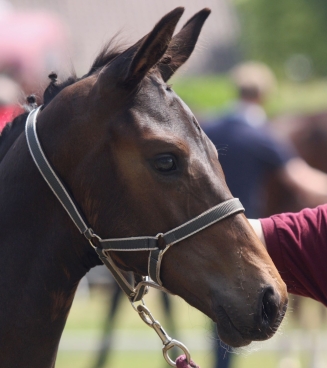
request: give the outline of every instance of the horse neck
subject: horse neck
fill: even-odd
[[[0,164],[0,253],[0,265],[1,273],[0,292],[6,298],[0,298],[0,361],[3,368],[20,366],[37,368],[53,367],[59,341],[70,309],[78,282],[89,269],[96,264],[94,252],[75,227],[39,174],[29,154],[25,137],[22,135],[8,152]]]

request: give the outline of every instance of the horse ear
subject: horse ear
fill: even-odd
[[[179,67],[185,63],[193,51],[194,49],[203,25],[205,21],[211,12],[207,7],[194,15],[183,27],[179,33],[175,35],[170,43],[165,56],[159,64],[159,69],[161,73],[163,80],[166,81],[172,76]]]
[[[134,81],[137,83],[144,78],[146,74],[162,57],[165,53],[172,38],[176,25],[184,11],[184,7],[178,7],[167,14],[160,20],[149,34],[135,45],[138,48],[129,67],[125,80],[127,82]]]
[[[111,61],[101,72],[99,78],[101,84],[107,85],[108,78],[115,78],[120,83],[127,85],[131,84],[136,85],[143,79],[148,71],[162,58],[166,51],[171,40],[177,23],[184,11],[184,7],[177,7],[172,11],[165,15],[155,26],[152,31]]]
[[[178,7],[167,14],[156,24],[152,31],[122,53],[109,62],[105,68],[101,71],[98,79],[101,85],[108,86],[108,80],[113,78],[120,83],[128,85],[132,84],[136,86],[145,76],[148,71],[156,64],[158,63],[167,50],[168,46],[171,41],[176,25],[184,11],[184,7]]]

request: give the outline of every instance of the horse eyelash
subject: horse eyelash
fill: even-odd
[[[167,84],[166,89],[167,91],[171,91],[172,90],[172,86],[174,85],[170,84]]]

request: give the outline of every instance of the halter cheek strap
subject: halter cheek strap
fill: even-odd
[[[169,292],[163,286],[160,277],[160,269],[163,256],[170,247],[219,221],[227,217],[244,211],[242,204],[237,198],[230,199],[219,204],[187,222],[163,234],[158,234],[157,236],[120,238],[114,239],[103,239],[94,233],[91,227],[88,226],[81,211],[75,202],[71,197],[60,179],[45,156],[37,135],[36,126],[37,116],[42,106],[41,106],[29,113],[26,124],[25,132],[29,149],[35,163],[43,177],[66,211],[78,229],[89,241],[99,256],[103,263],[107,266],[122,289],[132,302],[140,300],[147,291],[148,286],[154,287],[164,291]],[[152,280],[145,276],[134,288],[127,280],[115,264],[110,255],[110,251],[149,251],[148,269],[148,273]],[[97,239],[98,246],[93,245],[95,239]]]

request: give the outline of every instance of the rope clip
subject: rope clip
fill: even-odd
[[[177,347],[181,349],[184,353],[189,364],[191,360],[190,354],[186,346],[180,342],[176,340],[171,338],[166,332],[158,321],[154,319],[154,318],[148,308],[143,304],[141,304],[136,307],[136,309],[139,314],[141,318],[148,326],[152,327],[160,338],[163,344],[163,355],[166,361],[169,365],[173,367],[177,367],[175,362],[169,357],[168,353],[171,348]]]

